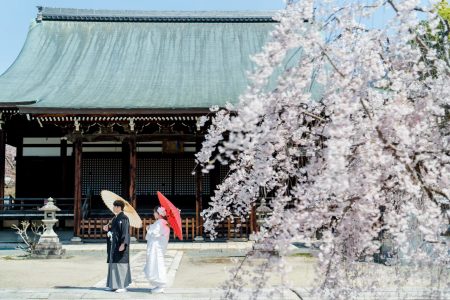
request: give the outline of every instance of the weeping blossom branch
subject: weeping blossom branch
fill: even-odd
[[[356,284],[349,274],[358,274],[360,261],[371,257],[380,250],[380,235],[392,236],[395,251],[402,258],[392,264],[406,262],[413,267],[432,265],[448,270],[448,244],[439,237],[450,222],[446,204],[450,199],[450,139],[445,110],[450,104],[450,76],[447,53],[442,58],[421,33],[427,30],[436,33],[440,21],[431,2],[425,7],[423,1],[353,1],[331,0],[323,1],[303,0],[289,5],[276,16],[278,22],[262,52],[253,57],[256,67],[250,78],[252,82],[236,107],[224,109],[215,108],[203,148],[197,155],[197,161],[207,173],[218,162],[230,165],[230,174],[217,188],[208,208],[203,212],[205,229],[215,238],[216,227],[228,217],[245,219],[260,198],[270,194],[268,201],[273,213],[265,219],[265,225],[257,237],[259,242],[269,245],[281,253],[287,253],[288,246],[295,241],[313,241],[318,231],[322,233],[318,267],[320,295],[330,299],[351,299],[358,290],[367,287]],[[374,26],[372,21],[381,10],[386,11],[385,22]],[[443,284],[448,285],[448,271],[442,271]],[[412,244],[413,239],[421,241],[419,246]],[[443,48],[449,50],[446,38]],[[275,79],[276,87],[269,85]]]

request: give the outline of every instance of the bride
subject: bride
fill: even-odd
[[[162,207],[157,206],[154,210],[154,216],[156,221],[151,225],[147,227],[147,232],[146,236],[147,244],[147,251],[146,264],[144,268],[144,272],[146,277],[154,288],[150,290],[153,293],[163,293],[167,280],[165,264],[164,258],[167,247],[170,234],[170,228],[166,218],[166,210]]]

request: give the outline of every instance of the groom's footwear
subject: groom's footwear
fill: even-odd
[[[118,289],[114,292],[119,293],[123,293],[127,292],[127,289],[125,288],[121,289]]]
[[[103,290],[108,291],[114,291],[116,290],[109,287],[107,287]]]
[[[164,293],[164,288],[162,287],[157,287],[152,289],[151,288],[151,293],[154,294]]]

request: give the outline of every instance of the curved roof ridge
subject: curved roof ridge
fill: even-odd
[[[237,22],[241,23],[252,22],[276,22],[273,18],[275,11],[149,11],[127,10],[108,10],[86,9],[64,8],[38,7],[37,21],[80,21],[113,22],[204,22],[208,23],[211,22],[230,23]]]

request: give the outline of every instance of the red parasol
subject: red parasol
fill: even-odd
[[[159,201],[162,207],[164,207],[166,211],[167,215],[167,220],[170,225],[174,231],[175,235],[181,240],[183,240],[182,229],[180,213],[180,210],[173,205],[163,194],[158,191],[157,193]]]

